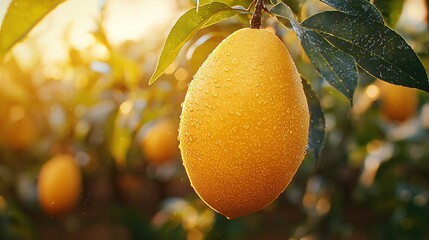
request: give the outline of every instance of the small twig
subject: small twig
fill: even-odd
[[[264,1],[262,0],[256,0],[255,10],[253,14],[252,18],[250,22],[250,28],[255,29],[260,29],[261,24],[262,10],[265,9],[266,9],[264,5]]]
[[[257,0],[253,0],[249,7],[246,9],[249,13],[250,11],[250,9],[255,5]]]

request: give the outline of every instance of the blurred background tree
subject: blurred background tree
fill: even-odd
[[[187,86],[196,70],[220,41],[239,28],[248,27],[248,16],[240,16],[204,29],[187,43],[177,59],[154,85],[148,86],[148,80],[154,70],[159,52],[174,21],[186,10],[196,5],[191,0],[118,0],[100,1],[75,0],[62,3],[38,23],[26,38],[12,49],[0,65],[0,131],[0,239],[278,239],[429,239],[429,96],[423,92],[384,84],[362,71],[352,107],[343,96],[321,79],[300,46],[295,34],[265,16],[263,26],[275,31],[289,49],[301,74],[316,86],[327,121],[327,138],[319,163],[315,164],[310,156],[305,159],[292,183],[276,201],[263,211],[231,221],[215,213],[201,202],[190,186],[176,147],[178,121]],[[38,184],[40,170],[49,159],[62,154],[71,155],[81,170],[81,179],[75,180],[82,185],[78,202],[53,213],[40,206]],[[383,14],[387,23],[402,35],[418,54],[427,68],[429,64],[429,42],[427,0],[388,1],[376,0],[376,4]],[[330,8],[316,0],[286,0],[300,20]],[[0,3],[0,14],[6,13],[8,0]]]

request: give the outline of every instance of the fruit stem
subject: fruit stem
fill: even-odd
[[[255,29],[260,29],[261,23],[262,10],[265,9],[264,2],[264,0],[256,0],[255,10],[253,14],[252,18],[250,22],[250,28]]]

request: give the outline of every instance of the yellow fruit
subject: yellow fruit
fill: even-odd
[[[75,207],[79,200],[81,189],[81,172],[79,167],[72,156],[64,154],[57,155],[44,164],[39,174],[38,183],[38,193],[40,205],[45,212],[52,214],[60,214],[68,211]]]
[[[381,111],[384,116],[391,120],[401,122],[406,120],[413,116],[417,112],[418,102],[417,90],[413,88],[409,88],[388,83],[380,80],[376,82],[380,89]]]
[[[177,133],[178,125],[175,121],[169,119],[167,120],[163,120],[156,123],[151,127],[145,135],[142,142],[142,148],[147,160],[152,163],[156,164],[160,164],[165,163],[173,159],[177,156],[179,152],[178,147]]]
[[[189,87],[183,106],[179,133],[180,147],[184,165],[193,187],[202,200],[213,209],[231,219],[252,213],[265,207],[277,198],[289,184],[305,156],[308,137],[309,115],[307,104],[300,78],[294,63],[283,43],[272,33],[266,30],[252,29],[241,29],[226,38],[213,52],[199,69]]]

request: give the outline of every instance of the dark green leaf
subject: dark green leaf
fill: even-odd
[[[323,112],[319,101],[315,93],[306,79],[302,79],[302,83],[307,100],[308,105],[310,114],[309,135],[308,146],[308,150],[316,161],[317,163],[322,148],[324,143],[325,135],[325,120]]]
[[[375,21],[379,22],[383,24],[383,19],[380,13],[375,6],[368,1],[364,0],[346,0],[348,1],[340,0],[319,0],[321,1],[340,11],[341,11],[350,15],[352,15],[365,18],[369,18]]]
[[[285,3],[279,3],[269,10],[278,18],[288,19],[297,33],[303,47],[313,64],[321,75],[325,79],[334,87],[342,93],[352,102],[354,90],[356,88],[358,76],[356,63],[353,57],[332,46],[330,43],[319,34],[313,31],[303,29],[290,8]],[[282,20],[280,22],[284,24]]]
[[[429,92],[429,84],[426,72],[422,64],[416,54],[400,35],[384,25],[374,21],[345,14],[341,12],[331,11],[327,11],[312,16],[303,22],[304,27],[315,31],[321,34],[333,45],[354,57],[359,66],[375,77],[397,85],[401,85],[420,89]]]
[[[331,45],[326,39],[316,32],[309,30],[304,30],[300,37],[301,43],[305,51],[318,72],[322,75],[323,78],[327,81],[335,88],[347,97],[352,102],[353,98],[353,94],[357,84],[358,77],[357,70],[357,66],[354,58]]]
[[[399,18],[401,14],[403,6],[405,1],[403,0],[394,0],[396,1],[388,0],[375,0],[374,2],[375,6],[379,9],[384,18],[386,22],[389,26],[394,26]]]
[[[168,36],[163,48],[155,71],[150,79],[149,84],[151,84],[157,79],[161,76],[168,67],[174,60],[185,43],[199,30],[207,24],[212,18],[216,14],[223,12],[233,12],[237,11],[227,5],[223,3],[213,2],[199,7],[198,11],[194,8],[188,11],[178,19],[176,23],[173,27]],[[217,18],[218,22],[221,20]]]
[[[0,58],[19,41],[24,38],[29,31],[47,14],[52,10],[59,4],[65,0],[13,0],[10,4],[7,12],[5,16],[1,25],[0,32]]]

